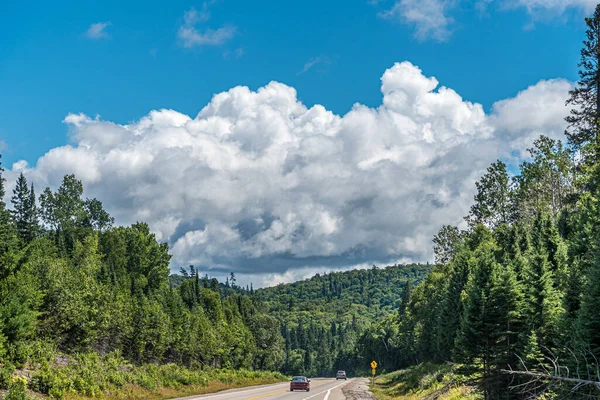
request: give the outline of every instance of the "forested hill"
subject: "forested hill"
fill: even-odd
[[[407,265],[396,265],[380,268],[374,266],[370,269],[359,269],[341,272],[333,272],[321,275],[317,274],[309,279],[288,284],[280,284],[276,286],[256,290],[256,296],[265,303],[271,314],[286,318],[304,314],[318,318],[326,316],[328,320],[350,315],[354,315],[369,319],[379,318],[397,310],[402,300],[402,295],[409,281],[413,287],[422,281],[431,269],[429,264],[411,264]]]
[[[376,322],[384,317],[398,314],[410,296],[411,287],[418,285],[428,274],[432,266],[413,264],[389,266],[385,268],[374,267],[367,270],[356,270],[318,275],[306,280],[257,290],[254,297],[263,310],[280,322],[285,345],[285,353],[283,371],[290,373],[302,372],[311,375],[327,376],[337,369],[343,369],[355,373],[367,371],[370,353],[363,350],[371,344],[370,326],[377,326]]]
[[[281,338],[282,363],[278,366],[282,371],[290,374],[327,375],[339,368],[357,372],[368,367],[368,362],[362,359],[362,347],[367,346],[371,335],[365,335],[371,325],[388,316],[397,314],[409,297],[410,290],[424,280],[433,266],[428,264],[409,264],[349,271],[318,274],[305,280],[254,290],[252,286],[248,287],[237,286],[234,273],[223,283],[206,275],[202,276],[192,265],[188,270],[181,269],[180,274],[171,275],[169,280],[172,287],[177,287],[184,297],[195,286],[216,291],[225,299],[236,298],[238,302],[246,299],[251,306],[250,313],[261,313],[277,320]]]

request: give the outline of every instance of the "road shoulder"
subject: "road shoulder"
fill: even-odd
[[[373,394],[369,392],[368,379],[364,378],[357,378],[352,380],[349,384],[345,385],[341,388],[344,396],[346,400],[376,400]]]

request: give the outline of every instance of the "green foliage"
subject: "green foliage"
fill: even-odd
[[[390,360],[400,355],[392,355],[386,349],[395,338],[381,333],[372,322],[382,318],[396,318],[401,307],[408,308],[408,299],[403,297],[403,292],[409,297],[412,286],[416,286],[431,269],[431,265],[396,265],[383,268],[374,267],[366,270],[358,270],[318,275],[303,281],[256,290],[254,297],[262,302],[258,307],[282,322],[283,345],[285,350],[283,357],[283,371],[289,375],[302,374],[331,376],[338,368],[353,373],[365,373],[372,358],[385,358]]]
[[[101,357],[96,353],[80,354],[63,366],[53,366],[46,364],[31,377],[28,388],[53,398],[61,398],[70,393],[88,397],[96,397],[109,392],[114,394],[128,385],[136,385],[150,392],[157,392],[163,388],[179,389],[184,386],[206,387],[212,382],[217,382],[228,385],[237,385],[253,382],[276,382],[286,379],[283,375],[277,373],[243,370],[186,368],[172,363],[163,365],[149,364],[134,366],[116,352]]]
[[[9,363],[5,363],[1,365],[0,366],[0,390],[10,389],[9,388],[11,383],[11,379],[15,370],[15,368],[13,364]]]
[[[583,151],[583,164],[598,163],[597,152],[600,111],[598,94],[600,90],[599,84],[600,80],[600,71],[598,63],[598,54],[600,54],[600,5],[595,8],[593,16],[584,20],[587,26],[586,35],[581,52],[581,60],[579,64],[579,80],[576,87],[569,92],[570,96],[566,104],[573,106],[569,116],[564,119],[569,124],[566,134],[572,144]]]
[[[471,227],[481,224],[493,230],[502,224],[510,223],[514,221],[516,217],[516,204],[515,200],[516,194],[515,188],[509,177],[506,166],[502,161],[498,160],[489,167],[486,174],[476,184],[477,188],[477,192],[474,198],[475,202],[470,211],[469,216],[465,218]]]
[[[9,385],[9,391],[7,395],[2,399],[7,400],[29,400],[30,398],[26,392],[27,382],[26,378],[21,376],[16,377],[11,377]]]
[[[403,398],[410,399],[425,399],[456,400],[460,399],[467,400],[479,400],[484,398],[482,393],[476,387],[477,376],[463,366],[456,364],[445,364],[441,365],[430,363],[423,363],[417,366],[383,375],[377,378],[375,387],[371,389],[378,398],[383,400]]]

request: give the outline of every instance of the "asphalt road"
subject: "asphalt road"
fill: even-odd
[[[191,396],[174,400],[256,400],[260,399],[271,400],[347,400],[372,399],[366,392],[366,386],[363,381],[365,379],[350,379],[346,380],[324,379],[315,378],[311,380],[311,388],[309,392],[290,392],[289,387],[289,382],[271,385],[230,390],[208,395]],[[349,388],[352,394],[347,396]]]

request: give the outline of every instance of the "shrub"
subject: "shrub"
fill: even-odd
[[[10,385],[10,381],[13,373],[14,373],[15,369],[15,367],[11,364],[10,363],[6,363],[6,364],[0,366],[0,389],[8,389]]]
[[[27,386],[27,382],[26,377],[20,376],[18,377],[11,377],[9,385],[9,390],[8,394],[4,398],[4,400],[28,400],[29,398],[25,390]]]

